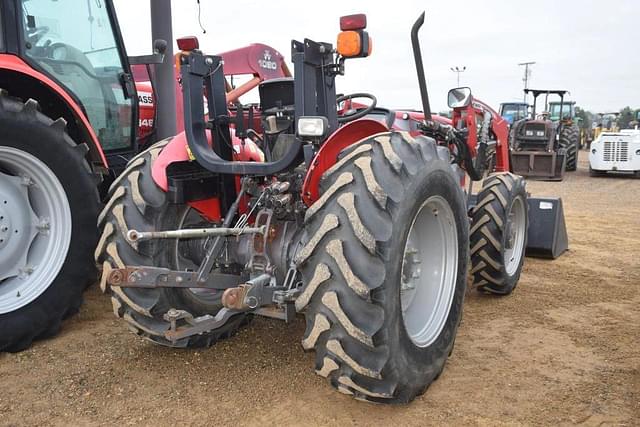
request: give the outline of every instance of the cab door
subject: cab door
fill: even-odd
[[[18,0],[21,31],[21,56],[35,68],[51,77],[65,87],[82,108],[96,133],[106,154],[121,156],[136,151],[137,107],[137,97],[125,51],[112,2],[107,0]]]

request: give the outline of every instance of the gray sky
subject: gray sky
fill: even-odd
[[[338,92],[368,91],[376,95],[380,105],[391,107],[420,108],[420,100],[409,38],[410,27],[422,10],[427,10],[427,19],[421,34],[421,39],[432,109],[446,109],[446,91],[456,85],[456,75],[449,69],[453,66],[466,66],[467,70],[461,75],[461,85],[470,86],[475,96],[498,109],[499,102],[521,100],[524,70],[517,63],[535,60],[529,88],[567,89],[580,106],[594,112],[617,110],[625,106],[640,108],[640,3],[636,0],[586,0],[582,1],[540,0],[532,2],[488,0],[480,1],[416,1],[388,2],[323,0],[315,2],[273,0],[266,2],[239,0],[228,2],[202,0],[202,22],[208,33],[203,34],[198,25],[196,0],[173,0],[173,36],[198,35],[202,49],[208,53],[221,52],[255,42],[265,43],[277,49],[290,61],[290,40],[307,38],[334,43],[339,29],[339,15],[366,12],[368,19],[368,31],[373,40],[372,57],[346,61],[346,75],[338,80]],[[150,51],[151,43],[148,1],[114,0],[129,54],[141,54]]]

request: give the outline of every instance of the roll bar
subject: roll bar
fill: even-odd
[[[225,81],[222,57],[205,55],[198,51],[192,51],[181,57],[181,70],[183,97],[185,132],[189,148],[201,166],[213,173],[243,175],[271,175],[288,169],[298,157],[302,148],[302,143],[297,137],[283,157],[277,161],[261,163],[260,162],[232,161],[233,149],[229,126],[230,118],[228,114],[225,89]],[[205,116],[203,96],[203,86],[207,97],[209,112],[209,122],[205,122]],[[214,143],[212,148],[209,144],[206,134],[206,129],[211,129]]]

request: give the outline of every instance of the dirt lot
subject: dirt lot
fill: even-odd
[[[177,351],[152,345],[134,336],[112,315],[109,301],[94,287],[89,290],[80,315],[67,322],[61,335],[20,354],[0,355],[0,425],[67,425],[138,424],[236,425],[240,424],[323,425],[535,424],[584,423],[590,425],[640,425],[640,193],[640,179],[588,177],[584,158],[580,170],[561,183],[530,182],[527,189],[535,195],[560,195],[564,200],[571,250],[557,261],[527,259],[519,287],[511,297],[495,298],[469,292],[455,349],[442,376],[427,392],[408,407],[389,407],[360,403],[335,392],[312,371],[313,355],[304,353],[299,343],[304,327],[301,317],[291,326],[260,318],[232,339],[204,351]]]

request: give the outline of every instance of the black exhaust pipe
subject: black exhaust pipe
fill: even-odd
[[[418,36],[419,29],[421,28],[424,23],[425,17],[425,12],[423,12],[414,23],[411,32],[411,38],[415,63],[421,95],[423,109],[425,120],[430,121],[432,120],[430,105],[428,95],[426,81]]]

